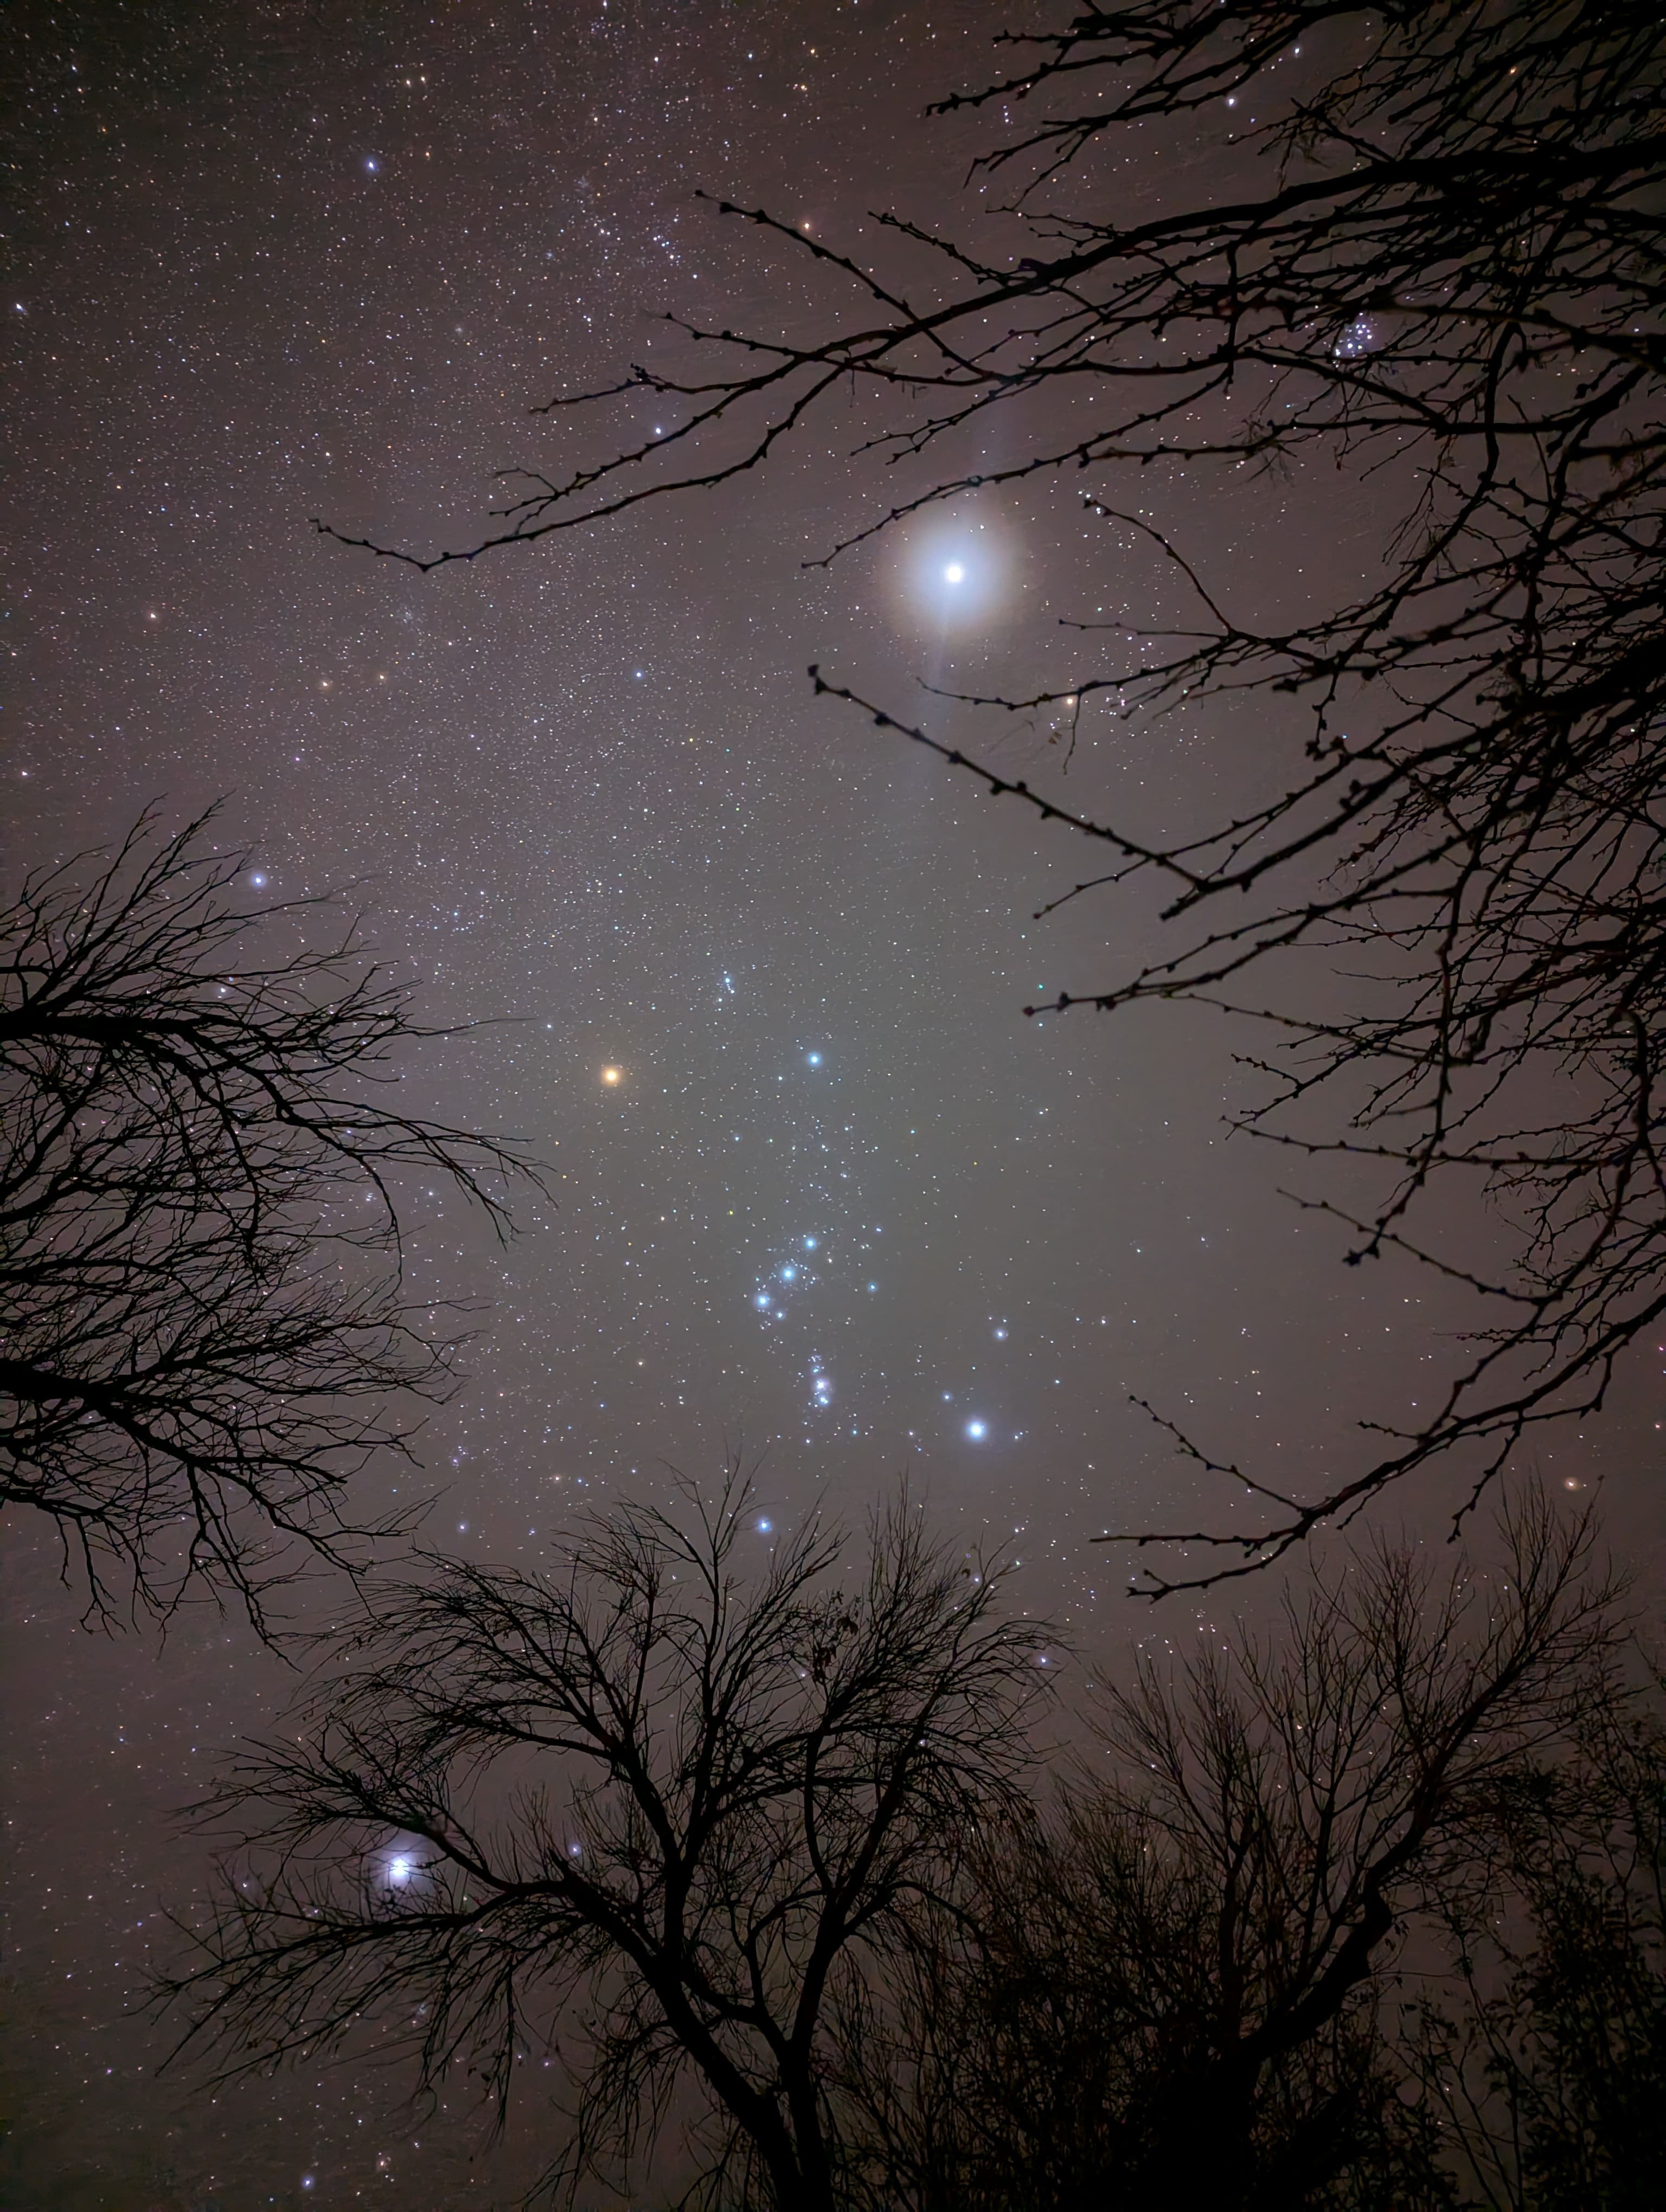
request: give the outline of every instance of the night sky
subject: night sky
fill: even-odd
[[[1158,940],[1143,899],[1031,916],[1083,872],[1080,852],[809,689],[808,663],[1030,775],[1059,769],[1045,720],[977,724],[919,686],[1025,689],[1091,672],[1093,647],[1058,621],[1161,600],[1137,553],[1084,523],[1075,481],[958,505],[822,570],[803,567],[893,495],[832,413],[769,473],[428,577],[318,537],[309,518],[427,549],[482,534],[495,466],[593,451],[654,428],[648,402],[553,426],[528,408],[644,356],[657,309],[793,325],[837,290],[695,198],[697,187],[771,209],[860,254],[872,209],[975,223],[965,158],[1000,122],[923,123],[926,100],[985,74],[999,9],[803,0],[49,7],[7,11],[9,471],[2,819],[5,878],[115,836],[152,799],[174,821],[219,797],[270,897],[349,885],[390,969],[423,978],[429,1019],[486,1022],[410,1067],[412,1105],[526,1137],[555,1190],[505,1254],[459,1207],[411,1200],[415,1286],[477,1306],[465,1389],[423,1433],[421,1472],[385,1480],[440,1493],[427,1538],[480,1559],[530,1561],[577,1506],[760,1457],[758,1534],[822,1497],[852,1520],[904,1468],[945,1528],[1014,1543],[1026,1603],[1097,1650],[1219,1621],[1233,1603],[1130,1606],[1128,1555],[1086,1544],[1104,1528],[1216,1516],[1225,1502],[1128,1401],[1134,1394],[1297,1489],[1342,1462],[1356,1418],[1402,1410],[1443,1365],[1448,1313],[1408,1270],[1344,1271],[1338,1237],[1282,1197],[1293,1163],[1225,1133],[1222,1118],[1252,1095],[1229,1032],[1192,1011],[1025,1021],[1025,1002],[1103,982]],[[12,1518],[3,1527],[5,1830],[0,2097],[28,2117],[0,2172],[0,2203],[63,2209],[507,2202],[537,2128],[488,2153],[464,2110],[401,2115],[384,2083],[306,2072],[208,2099],[154,2070],[163,2041],[125,2014],[204,1869],[172,1822],[222,1744],[279,1711],[293,1680],[236,1622],[188,1613],[167,1638],[83,1633],[46,1539]],[[1250,611],[1359,571],[1371,556],[1370,501],[1327,472],[1322,483],[1151,486],[1152,506]],[[1168,831],[1213,817],[1300,744],[1262,709],[1207,723],[1085,724],[1069,792]],[[1633,1369],[1602,1425],[1541,1449],[1548,1480],[1608,1482],[1609,1527],[1651,1573],[1659,1557],[1657,1373]],[[1378,1516],[1444,1534],[1437,1486]]]

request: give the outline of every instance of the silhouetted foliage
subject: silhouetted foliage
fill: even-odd
[[[423,1036],[408,991],[382,976],[340,921],[326,951],[283,941],[328,901],[255,908],[234,893],[247,856],[214,848],[207,816],[167,836],[146,816],[116,851],[31,875],[0,921],[0,1503],[47,1516],[100,1616],[122,1599],[163,1613],[192,1586],[235,1596],[265,1628],[264,1599],[302,1556],[350,1565],[374,1532],[344,1502],[349,1480],[377,1451],[404,1448],[400,1398],[435,1399],[448,1389],[448,1348],[433,1315],[401,1295],[394,1177],[417,1168],[478,1203],[502,1232],[506,1177],[537,1176],[509,1145],[398,1112],[380,1092],[398,1081],[401,1048]]]
[[[1426,1922],[1487,1846],[1501,1795],[1527,1763],[1566,1746],[1613,1698],[1614,1588],[1590,1571],[1589,1523],[1561,1523],[1532,1498],[1507,1523],[1503,1558],[1490,1572],[1462,1561],[1440,1578],[1412,1551],[1385,1548],[1344,1562],[1287,1607],[1275,1636],[1202,1644],[1189,1662],[1142,1656],[1133,1686],[1104,1693],[1100,1750],[1053,1808],[993,1838],[977,1856],[964,1914],[936,1949],[918,1948],[888,2052],[880,2131],[911,2184],[906,2200],[938,2212],[1159,2203],[1183,2212],[1264,2212],[1304,2206],[1436,2206],[1456,2201],[1434,2115],[1398,2097],[1406,2075],[1383,1999],[1410,1927]]]
[[[1174,944],[1150,965],[1059,996],[1056,1009],[1187,997],[1254,1014],[1282,1033],[1251,1127],[1304,1150],[1359,1154],[1386,1171],[1381,1204],[1347,1220],[1353,1260],[1403,1248],[1468,1284],[1492,1311],[1436,1407],[1383,1429],[1358,1470],[1302,1497],[1231,1467],[1269,1510],[1261,1527],[1176,1532],[1241,1562],[1176,1578],[1185,1585],[1250,1570],[1409,1471],[1456,1450],[1479,1489],[1537,1424],[1600,1404],[1617,1356],[1666,1311],[1666,1211],[1657,1149],[1663,1038],[1661,788],[1666,441],[1663,388],[1663,38],[1658,11],[1626,0],[1355,5],[1329,0],[1143,0],[1008,38],[1013,69],[941,108],[999,111],[1006,133],[977,166],[988,244],[939,222],[880,217],[890,258],[870,265],[761,210],[718,203],[827,281],[826,313],[807,337],[669,320],[681,337],[606,392],[559,396],[549,409],[652,396],[657,430],[564,472],[524,472],[488,539],[416,566],[541,538],[669,494],[724,483],[857,400],[862,447],[893,465],[904,489],[844,544],[958,497],[1067,471],[1121,569],[1143,547],[1198,610],[1183,629],[1122,627],[1127,643],[1033,697],[972,702],[996,711],[1140,717],[1249,693],[1306,750],[1270,744],[1266,796],[1210,830],[1167,842],[1005,774],[831,681],[817,684],[1085,839],[1104,864],[1072,897],[1150,878],[1165,888]],[[1382,519],[1380,573],[1296,621],[1263,629],[1231,614],[1232,585],[1120,504],[1119,477],[1180,468],[1257,472],[1289,488],[1305,458],[1342,468]],[[1510,1259],[1492,1276],[1444,1250],[1433,1188],[1481,1187],[1512,1224]],[[1359,974],[1351,1012],[1330,1013],[1283,956],[1304,951]],[[1333,1101],[1330,1135],[1305,1110]]]
[[[769,1548],[745,1486],[733,1476],[709,1504],[674,1516],[621,1508],[587,1526],[545,1577],[431,1561],[427,1577],[373,1591],[374,1623],[342,1637],[290,1729],[238,1757],[209,1816],[231,1831],[217,1911],[194,1935],[203,1963],[168,1987],[222,2078],[294,2058],[405,2057],[429,2092],[475,2073],[499,2121],[551,2052],[566,2072],[565,2146],[549,2179],[664,2187],[680,2166],[695,2202],[860,2212],[1047,2212],[1125,2203],[1219,2212],[1430,2212],[1465,2201],[1445,2102],[1417,2091],[1434,2044],[1404,2042],[1393,1996],[1414,1936],[1424,1948],[1494,1886],[1509,1810],[1622,1710],[1614,1584],[1593,1565],[1591,1528],[1530,1499],[1509,1517],[1498,1563],[1437,1576],[1404,1548],[1340,1559],[1267,1639],[1204,1640],[1189,1662],[1142,1661],[1129,1687],[1104,1692],[1096,1752],[1064,1772],[1050,1803],[1035,1790],[1043,1629],[1000,1608],[1001,1573],[933,1547],[904,1498],[876,1522],[865,1568],[812,1522]]]
[[[572,2142],[551,2182],[649,2166],[674,2102],[709,2202],[832,2212],[852,2153],[830,2089],[843,2015],[952,1898],[976,1823],[1012,1812],[1031,1748],[1022,1723],[1043,1689],[1036,1624],[1000,1617],[998,1575],[932,1547],[905,1497],[875,1522],[866,1567],[814,1521],[770,1542],[745,1482],[734,1472],[713,1498],[674,1516],[634,1507],[593,1521],[542,1576],[434,1562],[431,1576],[374,1589],[371,1626],[343,1638],[295,1733],[247,1751],[214,1812],[242,1838],[198,1972],[179,1987],[198,2008],[194,2032],[243,2068],[340,2049],[409,2050],[430,2087],[466,2063],[502,2111],[520,2058],[565,2027],[575,2070]]]
[[[1497,1855],[1484,1880],[1448,1899],[1444,1916],[1462,1982],[1461,2002],[1425,2008],[1413,2068],[1431,2110],[1461,2148],[1482,2203],[1502,2212],[1640,2212],[1666,2199],[1666,1749],[1657,1697],[1643,1711],[1591,1712],[1580,1731],[1578,1756],[1523,1775],[1500,1803]]]

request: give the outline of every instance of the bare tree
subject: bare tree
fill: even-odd
[[[1132,1687],[1108,1694],[1103,1741],[1110,1772],[1083,1771],[1057,1802],[981,1849],[960,1923],[916,1952],[895,2028],[866,2053],[875,2132],[903,2179],[894,2199],[940,2212],[1155,2203],[1181,2212],[1286,2212],[1301,2206],[1433,2207],[1449,2200],[1445,2132],[1397,2099],[1406,2068],[1382,2008],[1409,1929],[1430,1929],[1493,1859],[1501,1803],[1598,1733],[1614,1705],[1621,1633],[1612,1581],[1593,1567],[1590,1520],[1559,1522],[1536,1497],[1514,1510],[1493,1571],[1463,1562],[1438,1579],[1414,1551],[1383,1548],[1337,1563],[1287,1608],[1275,1637],[1204,1643],[1188,1662],[1146,1657]]]
[[[1502,1796],[1485,1878],[1458,1887],[1442,1905],[1457,1988],[1451,1997],[1419,2006],[1408,2057],[1412,2077],[1452,2140],[1484,2204],[1510,2212],[1641,2212],[1666,2196],[1666,2151],[1659,2121],[1666,2083],[1666,1755],[1657,1681],[1651,1696],[1625,1710],[1590,1715],[1574,1757],[1530,1767]]]
[[[933,1915],[951,1907],[960,1861],[979,1822],[1010,1815],[1031,1748],[1024,1724],[1043,1688],[1037,1624],[1000,1616],[1000,1576],[932,1547],[905,1495],[875,1521],[865,1569],[813,1518],[792,1535],[766,1535],[748,1486],[735,1471],[707,1504],[686,1493],[681,1514],[622,1508],[582,1528],[546,1576],[445,1564],[374,1593],[375,1626],[343,1638],[293,1732],[243,1753],[212,1814],[238,1840],[199,1969],[173,1988],[196,2008],[188,2041],[210,2045],[228,2072],[356,2046],[409,2052],[430,2088],[465,2063],[479,2070],[501,2116],[521,2055],[565,2025],[578,2050],[573,2140],[550,2180],[651,2162],[669,2109],[693,2114],[689,2139],[710,2201],[831,2212],[848,2156],[836,2084],[841,2019]]]
[[[988,238],[884,216],[885,265],[859,260],[761,210],[717,204],[827,280],[825,316],[807,338],[672,320],[672,340],[606,393],[560,396],[550,408],[651,396],[656,431],[561,471],[519,471],[496,532],[461,555],[389,552],[423,568],[597,521],[648,499],[726,483],[857,397],[866,449],[893,465],[904,488],[844,543],[965,495],[1067,471],[1118,559],[1143,545],[1197,611],[1183,629],[1135,630],[1106,665],[1079,643],[1055,686],[1033,697],[976,702],[1000,712],[1139,716],[1259,694],[1293,738],[1262,797],[1209,830],[1165,842],[1004,772],[818,674],[818,685],[1080,836],[1104,862],[1072,898],[1148,878],[1166,888],[1173,942],[1152,964],[1060,995],[1055,1009],[1191,997],[1271,1023],[1270,1092],[1246,1124],[1285,1143],[1378,1162],[1383,1194],[1344,1218],[1353,1261],[1402,1247],[1468,1285],[1489,1310],[1436,1408],[1375,1432],[1357,1471],[1298,1496],[1234,1468],[1268,1510],[1258,1527],[1186,1532],[1240,1561],[1181,1581],[1245,1571],[1415,1468],[1456,1451],[1480,1489],[1537,1424],[1601,1404],[1617,1357],[1666,1311],[1666,1210],[1657,1148],[1663,1024],[1660,913],[1666,438],[1661,22],[1634,0],[1353,5],[1344,0],[1139,0],[1006,40],[1017,63],[999,82],[940,103],[1006,118],[1006,135],[977,164]],[[1305,619],[1268,630],[1233,614],[1228,585],[1120,503],[1118,475],[1213,468],[1296,480],[1292,465],[1322,454],[1343,467],[1384,514],[1381,576]],[[1485,1189],[1513,1224],[1508,1263],[1487,1274],[1443,1246],[1430,1191],[1457,1182]],[[1284,956],[1304,951],[1363,974],[1350,1013],[1332,1016]],[[1009,461],[982,459],[996,410]],[[1329,1135],[1305,1110],[1332,1101]]]
[[[234,1595],[266,1629],[264,1598],[301,1556],[350,1563],[375,1530],[346,1508],[349,1481],[376,1452],[404,1449],[408,1422],[397,1401],[444,1395],[449,1349],[435,1316],[401,1294],[394,1177],[417,1168],[478,1203],[502,1234],[507,1178],[538,1176],[511,1145],[401,1113],[380,1092],[399,1081],[402,1049],[424,1036],[407,990],[380,974],[324,900],[256,908],[234,894],[247,856],[215,849],[207,816],[167,836],[145,816],[116,852],[31,876],[0,923],[0,1502],[46,1515],[84,1577],[90,1610],[106,1616],[119,1596],[162,1613],[192,1586]],[[323,951],[295,939],[297,925],[324,915],[335,933]]]

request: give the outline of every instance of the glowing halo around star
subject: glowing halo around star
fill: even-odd
[[[611,1088],[617,1087],[623,1080],[623,1069],[617,1064],[610,1063],[602,1067],[599,1073],[599,1079],[604,1086]]]
[[[386,1893],[422,1887],[427,1870],[427,1863],[422,1855],[422,1848],[397,1838],[388,1844],[380,1857],[379,1880],[380,1887]]]
[[[924,518],[898,541],[891,585],[896,617],[904,629],[952,637],[998,626],[1015,608],[1012,556],[1004,525],[968,509],[955,514]]]

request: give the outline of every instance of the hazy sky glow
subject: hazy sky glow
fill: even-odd
[[[317,537],[309,517],[426,545],[477,536],[502,465],[555,462],[666,427],[629,399],[611,418],[532,419],[531,405],[642,356],[660,307],[755,323],[807,313],[813,276],[696,200],[696,187],[776,210],[858,252],[872,209],[966,217],[960,186],[988,121],[919,122],[927,98],[985,75],[1000,9],[813,0],[597,0],[593,8],[192,6],[148,14],[27,0],[8,15],[27,92],[15,124],[14,480],[8,703],[0,732],[5,874],[97,844],[159,797],[173,817],[222,795],[266,897],[348,885],[388,967],[424,977],[435,1023],[486,1022],[412,1067],[413,1103],[528,1137],[558,1194],[504,1254],[459,1214],[408,1194],[416,1289],[476,1307],[466,1387],[423,1433],[421,1468],[373,1480],[443,1492],[425,1534],[474,1559],[532,1563],[577,1507],[756,1458],[758,1547],[819,1498],[853,1522],[903,1468],[944,1526],[1006,1540],[1025,1564],[1025,1600],[1086,1642],[1185,1632],[1226,1608],[1130,1609],[1127,1556],[1087,1544],[1101,1530],[1211,1513],[1220,1497],[1129,1401],[1140,1396],[1300,1488],[1353,1448],[1351,1425],[1426,1389],[1448,1317],[1420,1277],[1340,1267],[1341,1238],[1281,1196],[1290,1164],[1224,1133],[1252,1083],[1233,1037],[1194,1012],[1025,1022],[1024,1005],[1094,983],[1158,941],[1150,903],[1034,912],[1087,872],[1078,849],[809,690],[809,663],[1030,776],[1062,773],[1059,715],[977,719],[941,693],[1068,686],[1110,647],[1079,629],[1164,607],[1144,555],[1084,519],[1078,481],[963,501],[815,566],[895,495],[882,463],[829,421],[767,479],[426,577]],[[163,2042],[125,2010],[208,1858],[167,1828],[222,1744],[271,1723],[293,1680],[237,1624],[187,1612],[165,1643],[84,1636],[48,1543],[5,1521],[8,1994],[0,2084],[31,2116],[0,2177],[72,2176],[64,2203],[229,2212],[374,2200],[397,2212],[489,2199],[465,2098],[417,2124],[375,2081],[315,2069],[210,2100],[152,2079]],[[1249,720],[1130,726],[1095,708],[1069,765],[1071,801],[1174,830],[1225,808],[1287,734]],[[1370,517],[1346,487],[1250,493],[1195,482],[1149,494],[1234,590],[1301,593],[1361,554]],[[1657,1459],[1653,1376],[1631,1375],[1600,1433],[1559,1439],[1545,1472],[1579,1484],[1611,1468],[1611,1522],[1635,1557],[1655,1558],[1659,1523],[1633,1469],[1639,1437]],[[420,1883],[421,1850],[389,1838],[379,1878]],[[489,2177],[506,2197],[529,2153],[514,2130]]]

